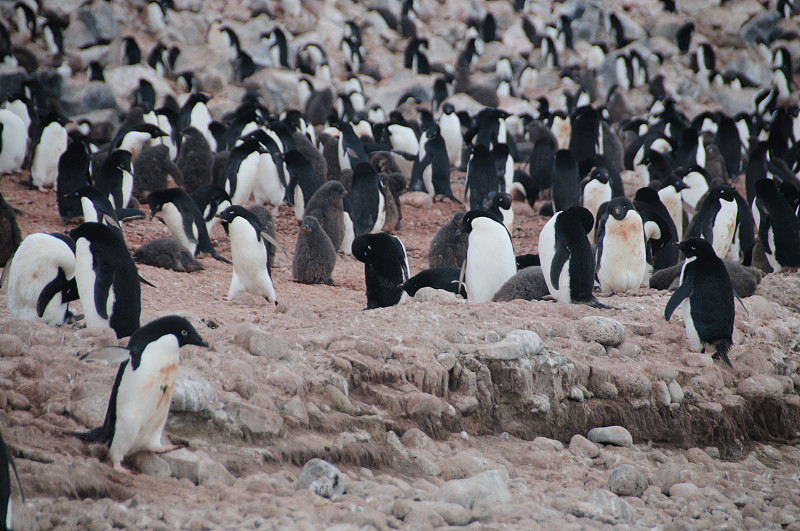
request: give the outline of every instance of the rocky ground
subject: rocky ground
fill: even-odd
[[[290,207],[273,208],[278,239],[290,257],[279,256],[274,278],[279,304],[275,307],[247,294],[226,302],[231,266],[204,258],[204,270],[190,275],[139,265],[140,275],[157,287],[142,287],[142,321],[173,312],[188,317],[211,347],[184,347],[166,437],[185,448],[162,455],[138,455],[125,462],[134,474],[115,473],[105,459],[105,449],[63,434],[101,424],[117,367],[77,360],[79,354],[118,342],[110,330],[48,326],[12,320],[5,305],[0,305],[0,426],[16,462],[28,504],[14,505],[19,529],[423,529],[455,527],[473,529],[584,529],[601,527],[683,529],[800,529],[800,371],[800,278],[795,270],[766,276],[737,313],[730,368],[689,348],[679,314],[666,323],[662,314],[670,293],[646,288],[601,299],[610,310],[543,301],[470,304],[446,293],[423,289],[415,299],[395,307],[366,311],[362,263],[340,254],[333,276],[335,286],[306,286],[291,281],[291,259],[298,228]],[[427,267],[427,249],[434,232],[460,207],[448,202],[426,206],[407,196],[399,235],[406,247],[412,274]],[[55,192],[31,191],[19,185],[25,173],[2,177],[0,192],[17,211],[22,234],[69,229],[57,218]],[[307,14],[283,20],[296,33],[315,31],[334,56],[340,32],[335,19],[322,16],[331,5],[311,1]],[[517,254],[535,252],[539,230],[546,220],[521,203],[515,203],[514,247]],[[127,19],[132,29],[155,42],[157,36],[183,42],[202,39],[201,28],[188,14],[178,14],[182,25],[159,36],[146,32],[143,17]],[[167,232],[156,220],[126,223],[125,237],[131,250]],[[215,91],[214,114],[233,107],[244,89],[233,85]],[[421,2],[429,17],[465,18],[454,1],[435,12],[436,3]],[[402,71],[369,89],[394,97],[402,85]],[[230,258],[230,245],[220,226],[210,236],[220,253]],[[119,20],[136,11],[125,2],[109,4]],[[135,75],[110,84],[121,95],[135,86]],[[756,11],[755,3],[738,2],[737,18]],[[79,73],[65,92],[81,99]],[[491,2],[495,12],[510,18],[508,2]],[[375,29],[364,37],[375,44],[382,32],[371,13]],[[212,86],[222,75],[210,67],[203,79]],[[455,195],[463,194],[463,173],[455,172]],[[228,3],[227,15],[242,13],[245,3]],[[342,1],[336,8],[351,16],[358,7]],[[206,2],[209,11],[221,13],[219,2]],[[648,4],[630,10],[639,19]]]

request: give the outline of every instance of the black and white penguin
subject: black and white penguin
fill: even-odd
[[[228,195],[221,187],[210,185],[201,188],[189,195],[195,203],[202,214],[206,224],[207,232],[210,234],[212,227],[220,220],[215,216],[227,208],[232,204]]]
[[[375,234],[361,234],[354,239],[352,245],[353,257],[365,264],[365,276],[367,303],[366,309],[371,309],[392,306],[404,301],[408,297],[402,286],[409,278],[409,268],[405,248],[401,240],[395,236],[380,232]]]
[[[455,198],[452,192],[450,180],[450,165],[446,143],[440,132],[439,126],[432,122],[426,129],[420,140],[419,161],[417,167],[421,174],[423,182],[429,196],[434,200],[447,198],[461,205],[459,200]]]
[[[57,199],[58,211],[62,221],[67,222],[82,215],[82,207],[79,200],[71,194],[84,186],[89,185],[91,159],[86,144],[77,140],[70,143],[67,149],[60,158],[58,164],[58,174],[56,182],[58,192]]]
[[[294,207],[294,213],[297,220],[302,221],[304,217],[305,208],[309,200],[322,184],[312,165],[304,155],[296,150],[292,150],[285,154],[284,159],[289,176],[289,181],[286,191],[286,196],[288,203]]]
[[[679,253],[673,244],[679,241],[677,230],[666,206],[662,203],[658,193],[654,188],[644,187],[637,190],[633,202],[634,206],[642,218],[645,231],[648,261],[654,271],[677,265],[679,258]]]
[[[588,176],[581,181],[582,194],[581,199],[581,205],[589,211],[595,220],[598,210],[601,205],[610,201],[613,197],[609,173],[607,169],[603,167],[596,167],[591,170]],[[594,240],[594,225],[588,233],[588,238],[592,243]]]
[[[149,145],[151,141],[166,135],[166,133],[156,126],[151,124],[142,123],[122,127],[111,142],[112,149],[122,149],[130,152],[134,159],[143,149]]]
[[[468,298],[465,286],[461,283],[459,292],[460,268],[451,266],[443,266],[424,270],[410,278],[402,285],[403,290],[412,298],[421,288],[426,287],[443,290],[462,295],[464,298]]]
[[[70,433],[81,438],[109,446],[108,457],[114,469],[122,469],[121,463],[126,456],[139,451],[165,452],[178,448],[174,445],[162,444],[162,432],[167,420],[179,362],[179,348],[186,345],[209,347],[187,319],[174,315],[168,315],[147,323],[132,334],[126,347],[106,347],[90,352],[81,359],[100,360],[121,364],[116,375],[103,425],[84,433]]]
[[[465,201],[469,206],[471,210],[475,210],[483,208],[483,204],[490,193],[499,191],[500,187],[496,169],[495,158],[489,148],[482,144],[478,144],[473,147],[467,166],[465,189]]]
[[[0,286],[5,280],[8,284],[6,299],[10,315],[16,319],[30,321],[40,320],[52,326],[63,324],[73,316],[69,311],[69,303],[79,297],[75,280],[75,245],[72,239],[63,234],[34,233],[24,239],[4,269]]]
[[[487,198],[485,206],[486,210],[495,214],[498,220],[499,218],[510,233],[512,229],[514,218],[514,213],[512,209],[512,195],[506,192],[492,192]]]
[[[138,328],[141,308],[141,295],[138,272],[121,234],[108,226],[98,223],[84,223],[68,232],[75,242],[75,277],[86,322],[88,327],[111,327],[119,338],[129,336]]]
[[[10,109],[0,109],[0,175],[10,172],[15,172],[20,170],[26,157],[28,146],[28,129],[22,119]]]
[[[437,121],[441,135],[445,143],[449,162],[452,167],[457,168],[461,168],[463,147],[464,143],[461,128],[461,123],[455,111],[454,107],[451,103],[445,102],[442,106],[442,112]]]
[[[2,193],[0,193],[0,266],[4,266],[14,253],[22,241],[22,237],[13,207],[4,199]]]
[[[258,141],[252,138],[243,142],[231,150],[224,173],[224,182],[222,187],[231,199],[231,203],[235,205],[242,205],[249,201],[258,178],[259,158],[264,149]]]
[[[428,256],[428,263],[430,268],[447,267],[461,267],[466,259],[468,240],[468,233],[460,233],[460,227],[466,212],[462,210],[458,210],[448,222],[439,229],[432,239],[429,247]]]
[[[534,145],[528,160],[530,177],[538,186],[541,191],[547,190],[551,187],[554,158],[557,148],[557,143],[555,137],[549,133],[533,141]]]
[[[270,61],[270,65],[274,67],[290,68],[288,57],[288,45],[286,35],[282,29],[276,26],[269,31],[261,35],[259,40],[267,46]]]
[[[573,206],[579,206],[581,202],[581,187],[577,163],[568,149],[562,149],[555,153],[552,165],[551,180],[550,188],[553,207],[553,212],[565,210]]]
[[[212,119],[206,103],[211,99],[208,95],[196,92],[191,94],[181,107],[179,114],[179,130],[183,131],[186,127],[191,126],[200,131],[208,142],[212,152],[217,151],[217,142],[210,130],[210,126]]]
[[[69,194],[73,198],[77,198],[81,205],[82,213],[83,222],[98,222],[110,226],[121,233],[121,229],[116,210],[107,196],[92,186],[86,185]]]
[[[292,262],[292,274],[295,281],[308,284],[317,284],[321,283],[333,285],[332,273],[334,269],[337,255],[335,247],[317,219],[312,216],[304,216],[296,242],[295,251]]]
[[[13,504],[11,494],[11,479],[9,471],[9,465],[13,471],[23,504],[25,504],[25,499],[22,487],[20,482],[15,463],[1,435],[0,436],[0,529],[7,531],[14,529],[13,508]]]
[[[696,212],[700,205],[700,201],[708,193],[710,186],[710,177],[704,168],[695,165],[686,168],[680,167],[675,170],[676,174],[687,187],[681,191],[681,196],[683,201],[688,207],[691,212]]]
[[[734,297],[738,297],[732,288],[730,278],[723,262],[716,254],[709,241],[699,238],[688,238],[677,245],[681,252],[687,257],[682,268],[678,288],[669,300],[665,309],[665,318],[667,322],[676,308],[680,305],[688,339],[693,349],[714,349],[714,357],[720,357],[727,365],[732,367],[728,355],[731,344],[735,316]]]
[[[800,221],[789,203],[777,188],[775,181],[768,179],[760,179],[755,186],[755,199],[752,206],[753,217],[758,230],[758,238],[773,272],[778,272],[785,268],[792,268],[800,266]]]
[[[343,199],[348,193],[340,181],[328,181],[319,188],[311,197],[305,207],[305,215],[315,217],[332,242],[335,249],[349,253],[351,244],[354,237],[352,220],[344,210]],[[343,248],[346,242],[347,248]]]
[[[61,156],[67,149],[68,140],[65,126],[68,122],[67,119],[55,112],[51,112],[41,122],[39,135],[31,145],[31,184],[43,191],[47,188],[55,186],[58,173],[58,163]]]
[[[567,303],[585,303],[597,307],[602,306],[593,295],[595,260],[587,234],[594,228],[594,217],[588,209],[578,206],[574,206],[562,211],[556,212],[540,231],[538,246],[541,268],[551,296],[558,302]]]
[[[122,66],[129,66],[141,63],[142,56],[140,48],[136,40],[133,36],[128,36],[123,39],[121,53],[121,62]]]
[[[180,170],[183,178],[182,187],[190,194],[198,189],[212,184],[213,153],[209,144],[203,133],[192,125],[184,129],[181,134],[181,141],[176,164]]]
[[[660,182],[660,186],[658,193],[660,199],[662,203],[666,208],[676,228],[676,232],[679,240],[683,237],[683,220],[684,216],[683,207],[682,190],[688,188],[687,184],[673,174]]]
[[[647,270],[644,224],[641,217],[629,199],[622,197],[612,199],[607,205],[604,213],[598,213],[599,220],[596,229],[596,277],[603,293],[623,292],[638,288],[644,280]]]
[[[218,215],[220,219],[228,223],[233,265],[232,280],[226,300],[231,300],[238,294],[246,291],[255,295],[263,297],[269,302],[273,302],[277,305],[275,290],[267,266],[267,251],[262,241],[272,239],[270,243],[277,245],[273,238],[266,234],[257,217],[251,212],[239,205],[235,204]]]
[[[206,222],[201,211],[190,195],[184,190],[180,188],[169,188],[154,191],[148,195],[147,202],[150,208],[150,220],[160,213],[160,219],[167,227],[175,238],[194,256],[210,255],[214,258],[225,263],[231,263],[215,250],[210,240],[207,230]]]
[[[687,230],[688,237],[701,237],[711,242],[713,248],[719,258],[725,258],[729,252],[736,228],[738,206],[735,199],[734,188],[729,185],[718,185],[709,190],[698,211]]]
[[[462,267],[464,282],[470,302],[488,302],[506,281],[517,272],[516,259],[510,234],[501,221],[495,219],[491,213],[481,210],[470,210],[463,218],[459,232],[469,234],[466,259]]]
[[[345,204],[353,223],[353,229],[356,236],[365,233],[372,233],[380,231],[384,224],[386,213],[385,196],[382,190],[383,186],[374,168],[367,162],[360,162],[354,169],[352,179],[352,185]]]
[[[92,180],[97,190],[105,194],[115,209],[127,208],[133,192],[133,180],[131,158],[131,153],[123,149],[117,149],[110,153],[92,175]]]

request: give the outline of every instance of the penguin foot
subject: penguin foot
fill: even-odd
[[[156,449],[151,450],[154,454],[158,454],[169,453],[169,452],[188,447],[184,444],[168,444]]]

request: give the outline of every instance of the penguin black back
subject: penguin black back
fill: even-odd
[[[91,159],[86,146],[83,142],[77,141],[69,144],[66,151],[59,160],[58,167],[57,187],[58,191],[57,201],[59,214],[62,220],[66,222],[81,215],[82,211],[79,199],[70,195],[80,188],[90,184],[89,180]]]
[[[391,306],[399,303],[403,299],[404,293],[402,285],[409,277],[408,267],[405,249],[399,238],[385,233],[363,234],[355,238],[352,245],[352,252],[354,257],[365,264],[365,276],[367,300],[367,309]]]
[[[497,176],[496,164],[492,153],[489,148],[482,144],[478,144],[473,148],[471,156],[467,164],[466,181],[466,200],[469,204],[471,210],[481,209],[485,200],[491,192],[495,192],[499,190],[499,186]]]
[[[569,150],[560,150],[555,153],[553,161],[552,168],[551,194],[554,212],[565,210],[571,207],[580,205],[581,197],[580,181],[578,171],[578,165]]]

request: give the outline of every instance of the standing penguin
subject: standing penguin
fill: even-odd
[[[22,241],[21,233],[18,225],[13,207],[5,200],[0,192],[0,266],[4,266],[14,253]]]
[[[240,205],[233,205],[217,216],[229,224],[229,229],[233,267],[232,280],[226,300],[232,300],[237,294],[246,291],[255,295],[264,297],[268,302],[273,302],[277,305],[275,290],[267,268],[267,251],[262,242],[262,238],[271,238],[265,233],[256,216]],[[270,243],[277,244],[274,240]]]
[[[466,259],[462,267],[464,280],[469,302],[488,302],[506,281],[517,273],[516,259],[510,234],[502,223],[494,218],[492,213],[480,210],[470,210],[463,218],[460,229],[460,233],[468,234],[468,245]]]
[[[502,222],[509,232],[512,230],[514,218],[514,213],[512,209],[512,198],[511,194],[504,192],[491,193],[487,199],[486,210],[495,214]]]
[[[594,220],[589,210],[583,207],[574,206],[564,211],[556,212],[552,218],[547,222],[540,233],[538,247],[542,271],[550,293],[556,301],[566,303],[585,303],[595,307],[602,307],[592,293],[594,282],[595,260],[587,234],[594,228]]]
[[[176,163],[181,172],[183,180],[183,188],[190,194],[202,187],[212,184],[213,153],[209,144],[203,133],[195,127],[189,126],[182,131],[182,139]]]
[[[189,195],[195,203],[202,214],[205,221],[207,232],[210,234],[212,227],[220,220],[215,216],[231,205],[230,197],[223,189],[217,186],[210,185],[201,188]]]
[[[67,321],[72,315],[69,311],[69,302],[78,299],[78,294],[75,279],[75,245],[72,239],[65,235],[57,233],[51,234],[35,233],[26,237],[17,249],[12,259],[7,263],[2,276],[4,281],[8,282],[6,298],[10,315],[16,319],[30,321],[41,320],[51,326],[59,325]]]
[[[724,258],[728,253],[735,233],[738,208],[733,187],[729,185],[717,185],[709,191],[687,231],[688,237],[701,237],[711,242],[715,252],[720,258]]]
[[[384,224],[386,214],[385,207],[385,196],[382,190],[383,186],[374,168],[367,162],[359,162],[353,171],[352,184],[347,200],[348,211],[352,220],[355,236],[365,233],[372,233],[380,231]]]
[[[212,152],[217,150],[217,142],[210,130],[210,125],[212,121],[210,113],[206,104],[210,100],[210,96],[194,91],[184,103],[179,112],[179,130],[182,131],[189,126],[196,128],[205,138]]]
[[[709,241],[699,238],[689,238],[676,246],[686,257],[680,276],[680,286],[670,298],[665,309],[665,318],[667,322],[676,308],[680,305],[688,339],[693,349],[713,348],[715,357],[720,357],[728,366],[732,366],[728,357],[728,352],[731,345],[735,315],[734,296],[738,297],[732,287],[730,278],[723,262],[716,254]]]
[[[21,169],[27,153],[28,133],[26,125],[20,117],[12,111],[8,109],[0,109],[0,175]]]
[[[40,133],[31,148],[32,157],[31,164],[31,185],[43,190],[55,186],[58,173],[58,164],[60,156],[67,150],[67,132],[65,126],[68,120],[53,111],[43,119],[40,128]]]
[[[179,185],[183,183],[183,177],[180,170],[170,157],[168,145],[154,145],[142,150],[133,161],[133,169],[134,181],[133,194],[138,198],[143,201],[147,194],[152,191],[168,187],[168,180],[170,176],[175,183]]]
[[[774,181],[770,179],[762,179],[755,183],[755,197],[752,207],[753,217],[758,230],[758,236],[767,259],[774,273],[786,268],[800,267],[800,221],[793,211],[791,205],[779,191]]]
[[[57,203],[60,217],[65,223],[82,214],[82,208],[79,199],[72,194],[83,187],[89,185],[91,158],[84,142],[76,141],[69,144],[68,148],[59,160],[58,166],[57,187],[58,192]]]
[[[312,216],[306,216],[303,220],[297,239],[292,265],[293,278],[298,282],[310,284],[324,283],[329,285],[333,285],[332,273],[336,262],[336,249],[316,218]]]
[[[601,204],[609,202],[612,198],[612,192],[609,173],[607,169],[602,167],[597,167],[592,169],[589,175],[581,181],[582,193],[582,199],[581,204],[585,208],[592,214],[593,220],[597,215],[598,210]],[[590,241],[594,242],[594,227],[592,227],[588,235]]]
[[[25,505],[25,499],[22,488],[14,461],[1,435],[0,437],[0,529],[7,531],[14,529],[11,492],[11,479],[9,469],[9,464],[13,470],[22,500]]]
[[[97,170],[93,172],[93,182],[98,191],[106,195],[114,208],[119,209],[127,208],[133,189],[133,179],[130,152],[122,149],[117,149],[109,154]]]
[[[469,160],[467,164],[465,190],[465,202],[468,203],[471,210],[476,210],[483,207],[484,202],[490,193],[500,191],[494,156],[489,148],[482,144],[478,144],[472,148],[472,152]]]
[[[214,249],[208,234],[205,220],[197,205],[185,190],[178,188],[169,188],[161,190],[157,190],[148,195],[147,201],[150,208],[150,220],[157,214],[161,212],[161,219],[176,239],[194,256],[208,254],[220,261],[230,263]]]
[[[643,221],[647,240],[646,244],[648,257],[654,271],[677,265],[679,258],[679,253],[673,244],[679,241],[677,230],[667,209],[660,199],[658,192],[648,187],[644,187],[637,190],[633,202],[634,206],[641,216]]]
[[[328,181],[319,188],[311,197],[305,207],[305,215],[314,217],[328,236],[336,250],[341,250],[346,231],[345,216],[350,222],[348,214],[344,210],[343,200],[347,193],[345,187],[338,181]],[[352,222],[349,223],[350,234],[349,243],[354,237],[352,233]]]
[[[371,309],[390,306],[400,303],[408,297],[401,286],[409,279],[409,269],[404,245],[398,237],[384,233],[363,234],[355,238],[352,244],[352,252],[354,257],[365,264],[365,276],[367,303],[366,309]]]
[[[153,320],[132,333],[126,347],[106,347],[88,353],[83,359],[122,363],[116,375],[103,425],[84,433],[69,433],[84,439],[110,446],[108,456],[114,469],[122,469],[121,461],[127,456],[138,451],[164,452],[176,449],[176,446],[162,444],[162,432],[167,420],[179,362],[179,348],[186,345],[208,346],[188,320],[173,314]]]
[[[644,226],[642,219],[628,198],[613,198],[608,204],[598,223],[596,237],[596,277],[603,293],[623,292],[638,288],[644,280],[647,268]]]
[[[264,150],[256,139],[251,138],[246,140],[231,150],[226,166],[222,186],[231,199],[231,203],[235,205],[242,205],[250,200],[258,175],[260,153]]]
[[[312,165],[304,155],[296,150],[292,150],[285,154],[284,159],[289,176],[289,182],[286,190],[286,194],[289,204],[293,205],[295,216],[298,221],[303,221],[305,208],[309,200],[322,184]]]
[[[439,126],[432,122],[426,129],[422,138],[426,140],[420,150],[420,158],[418,168],[422,175],[422,180],[429,196],[434,200],[446,197],[459,204],[462,203],[452,194],[450,179],[450,164],[444,138],[441,136]]]
[[[456,212],[450,220],[438,230],[432,239],[429,247],[428,258],[429,268],[435,268],[447,266],[460,268],[467,256],[468,234],[459,232],[464,217],[466,212],[462,210]]]
[[[131,335],[139,326],[141,306],[141,296],[138,272],[121,234],[103,224],[91,222],[83,224],[69,232],[75,243],[75,277],[86,321],[88,327],[111,327],[119,338]]]
[[[98,222],[110,226],[121,233],[121,229],[116,211],[110,201],[109,198],[92,186],[87,185],[68,195],[72,198],[77,198],[81,203],[83,222]]]
[[[454,106],[450,103],[444,103],[442,106],[442,113],[437,122],[440,130],[441,136],[444,140],[450,165],[455,168],[460,168],[462,163],[463,141],[463,136],[461,130],[461,123],[455,111]]]
[[[561,149],[555,153],[553,161],[551,177],[551,193],[553,208],[553,212],[565,210],[573,206],[579,206],[581,202],[581,190],[578,166],[570,151],[566,149]]]
[[[678,239],[682,239],[684,226],[683,221],[684,215],[683,208],[682,191],[689,186],[673,174],[661,181],[658,193],[660,199],[662,203],[666,208],[675,226]]]

